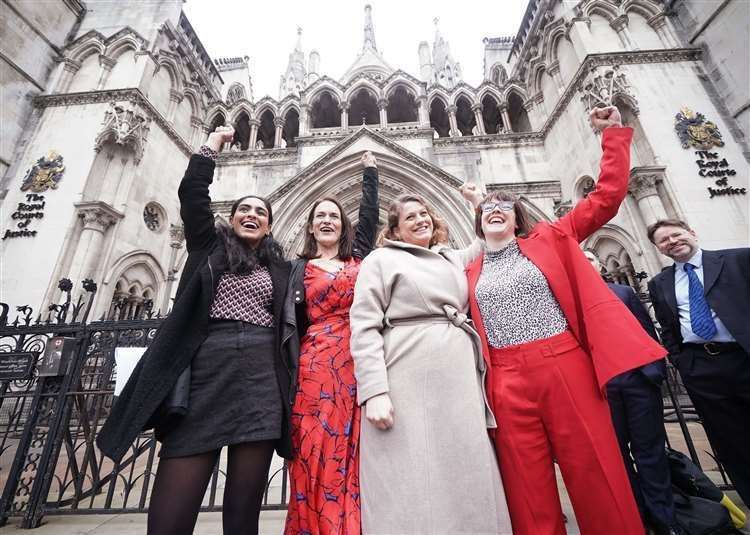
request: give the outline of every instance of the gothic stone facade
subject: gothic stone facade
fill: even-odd
[[[122,10],[105,0],[2,3],[3,38],[2,167],[2,302],[42,306],[59,299],[58,280],[67,275],[76,283],[88,277],[100,285],[93,311],[94,317],[138,315],[145,306],[167,310],[185,255],[176,189],[189,156],[216,125],[233,124],[238,142],[221,154],[211,192],[218,215],[226,217],[231,200],[250,192],[269,196],[275,206],[275,234],[290,254],[300,250],[306,212],[314,198],[337,195],[351,218],[356,218],[360,184],[359,154],[368,149],[377,154],[382,184],[381,212],[400,193],[415,191],[424,196],[449,223],[453,243],[460,247],[472,239],[471,213],[456,190],[464,180],[516,192],[536,220],[550,220],[567,211],[594,186],[600,154],[599,143],[587,121],[589,106],[616,103],[635,132],[630,192],[617,217],[586,241],[616,280],[637,286],[667,264],[646,241],[645,226],[666,215],[684,218],[695,228],[706,248],[748,246],[748,131],[750,92],[747,61],[746,2],[736,0],[708,8],[709,3],[687,0],[663,3],[653,0],[531,0],[515,37],[485,38],[484,79],[476,88],[466,83],[445,39],[436,28],[433,43],[418,43],[420,73],[408,73],[390,66],[377,48],[371,8],[366,7],[362,50],[339,79],[319,73],[320,54],[303,52],[301,36],[280,79],[278,98],[254,99],[247,58],[210,58],[181,9],[182,0],[169,0]],[[693,141],[705,147],[682,146],[675,130],[675,117],[684,107],[694,111]]]

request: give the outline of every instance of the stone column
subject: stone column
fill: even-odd
[[[380,121],[380,127],[384,129],[387,127],[387,108],[388,100],[383,98],[378,100],[378,105]]]
[[[661,181],[661,174],[657,169],[649,168],[634,168],[631,172],[628,190],[635,200],[645,225],[648,226],[660,219],[667,219],[667,214],[665,208],[656,188],[657,182]]]
[[[633,40],[628,27],[628,18],[626,14],[623,14],[614,19],[610,24],[610,25],[618,34],[625,48],[629,50],[636,50],[637,46]]]
[[[169,122],[173,122],[177,107],[184,97],[184,95],[178,91],[172,88],[169,93],[170,101],[166,117]]]
[[[284,119],[281,117],[274,117],[275,132],[274,143],[274,148],[278,148],[281,146],[282,132],[283,134]]]
[[[475,104],[471,106],[474,113],[477,128],[479,135],[485,135],[486,133],[484,126],[484,123],[482,115],[482,108],[481,104]]]
[[[677,48],[682,46],[681,44],[672,31],[668,23],[665,13],[660,13],[648,20],[648,24],[654,29],[657,35],[666,48]]]
[[[261,122],[257,119],[252,119],[249,121],[250,127],[250,133],[249,150],[255,150],[257,141],[258,129]]]
[[[300,107],[299,128],[299,136],[305,136],[309,135],[309,105],[303,103]]]
[[[162,314],[166,314],[169,310],[172,288],[176,278],[177,269],[175,264],[179,250],[183,247],[184,239],[184,226],[172,224],[169,231],[170,235],[170,257],[163,297],[160,310]]]
[[[75,204],[78,216],[82,221],[83,225],[74,256],[74,263],[71,270],[71,279],[76,284],[83,279],[90,278],[99,283],[104,241],[108,228],[125,216],[106,203],[99,201],[92,202],[84,202]]]
[[[203,122],[199,116],[191,115],[191,123],[192,131],[191,136],[188,142],[193,149],[197,148],[198,142],[198,137],[203,128]]]
[[[79,70],[81,66],[81,63],[67,58],[63,59],[62,72],[59,79],[56,92],[59,93],[66,93],[69,89],[74,76]]]
[[[449,115],[450,137],[460,137],[460,132],[457,125],[456,113],[457,109],[457,105],[451,105],[447,107],[447,111]]]
[[[551,63],[547,69],[547,73],[552,76],[553,79],[556,83],[558,94],[562,95],[565,89],[565,84],[561,76],[559,65],[559,61],[555,61]]]
[[[427,100],[428,100],[426,95],[420,95],[417,97],[418,107],[418,116],[421,129],[422,128],[430,128],[430,124],[429,111],[427,104]]]
[[[342,131],[347,132],[349,129],[349,118],[348,114],[350,106],[349,101],[342,101],[339,107],[341,115],[341,127]]]
[[[116,62],[116,61],[102,54],[99,57],[99,62],[101,67],[101,71],[98,83],[97,84],[97,90],[103,89]]]
[[[589,53],[597,52],[597,47],[589,28],[590,21],[589,17],[577,16],[570,20],[572,24],[569,34],[572,43],[578,58],[585,58]]]
[[[499,108],[503,123],[503,133],[512,133],[512,127],[509,114],[507,105],[503,104]]]

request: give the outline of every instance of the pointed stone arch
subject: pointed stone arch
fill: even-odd
[[[86,33],[74,42],[69,45],[65,57],[73,61],[82,62],[92,54],[104,54],[106,49],[104,36],[97,31],[92,31]]]
[[[351,102],[352,96],[358,93],[362,90],[366,90],[372,94],[376,102],[382,98],[382,91],[380,87],[369,79],[359,79],[344,92],[343,96],[344,100]]]
[[[656,3],[649,0],[625,0],[622,4],[620,9],[624,13],[634,12],[639,14],[648,20],[659,15],[664,13],[663,8]]]
[[[118,258],[107,271],[102,282],[102,290],[98,293],[97,315],[106,314],[109,318],[114,314],[117,302],[123,299],[128,302],[129,310],[123,312],[122,317],[130,317],[138,312],[138,306],[143,304],[146,299],[151,299],[156,304],[166,279],[165,272],[158,260],[149,252],[141,249],[127,253]],[[121,295],[116,294],[119,288]],[[135,288],[135,293],[130,291]]]
[[[589,17],[593,15],[597,15],[601,16],[611,23],[615,19],[621,14],[616,6],[605,0],[593,0],[593,1],[586,3],[583,7],[584,16]]]
[[[328,92],[333,99],[340,103],[344,99],[342,88],[331,80],[325,78],[321,78],[314,83],[313,85],[306,89],[302,100],[302,104],[307,104],[312,106],[314,103],[323,93]]]
[[[125,30],[111,37],[108,41],[104,54],[111,59],[116,60],[124,53],[129,50],[137,51],[143,48],[145,41],[143,38],[130,28],[126,28]]]
[[[182,69],[178,61],[171,57],[163,54],[159,54],[157,62],[160,69],[163,68],[169,75],[172,85],[172,89],[179,92],[183,91]]]
[[[403,193],[416,193],[424,197],[448,223],[455,246],[466,246],[473,240],[471,213],[458,191],[461,181],[400,146],[383,138],[365,127],[359,130],[309,166],[268,197],[274,204],[274,235],[290,254],[296,253],[301,245],[307,214],[314,201],[328,195],[335,196],[342,204],[346,213],[355,221],[361,194],[361,155],[364,150],[370,150],[377,156],[380,184],[380,208],[383,221],[390,203]],[[453,214],[461,214],[457,219]]]

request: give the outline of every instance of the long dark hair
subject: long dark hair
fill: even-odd
[[[228,271],[235,274],[246,274],[251,272],[257,265],[267,266],[284,261],[283,248],[275,240],[271,234],[265,236],[255,248],[249,246],[236,234],[231,226],[222,223],[217,226],[218,235],[223,239],[227,253]],[[263,202],[268,213],[269,227],[273,222],[273,217],[271,204],[266,198],[255,195],[248,195],[239,198],[233,204],[230,211],[230,218],[234,216],[237,209],[242,201],[249,198],[254,198]]]
[[[489,202],[506,201],[513,202],[513,209],[515,213],[515,218],[516,228],[514,232],[515,236],[524,238],[528,236],[534,226],[526,209],[515,194],[503,190],[496,190],[487,194],[481,203]],[[484,240],[485,236],[482,227],[482,211],[480,206],[475,209],[475,234]]]
[[[302,252],[298,256],[301,258],[309,260],[319,258],[317,243],[313,234],[309,230],[312,224],[317,207],[323,202],[327,201],[333,203],[339,210],[341,222],[341,234],[339,239],[338,254],[338,258],[343,261],[349,260],[352,256],[353,238],[353,226],[339,201],[332,197],[324,197],[316,201],[309,212],[305,229],[305,238]]]

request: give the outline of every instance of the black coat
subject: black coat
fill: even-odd
[[[363,172],[362,197],[359,208],[357,225],[355,231],[352,249],[352,256],[359,259],[363,259],[374,249],[379,217],[379,188],[377,167],[366,167]],[[304,275],[307,259],[292,260],[292,269],[290,277],[290,288],[287,294],[288,308],[295,308],[295,318],[299,339],[305,334],[308,326],[304,282]]]
[[[607,283],[608,286],[626,306],[639,322],[643,328],[655,341],[659,341],[654,325],[646,309],[631,286],[613,283]],[[653,383],[660,385],[666,376],[666,364],[664,358],[626,373],[634,373],[639,372],[644,374]]]
[[[750,269],[750,248],[740,248],[713,251],[703,250],[704,294],[709,305],[743,349],[750,354]],[[661,327],[662,342],[672,356],[681,354],[683,341],[681,332],[675,292],[675,265],[664,269],[649,282],[648,286],[656,317]]]
[[[226,252],[223,240],[217,235],[209,194],[215,164],[211,159],[193,154],[179,188],[179,195],[188,256],[180,280],[173,309],[160,328],[151,344],[138,363],[97,437],[97,444],[104,454],[117,461],[121,459],[141,431],[156,427],[158,437],[162,423],[158,417],[158,409],[208,334],[209,312],[220,277],[227,268]],[[276,445],[277,452],[283,457],[291,458],[292,454],[289,419],[295,387],[298,351],[293,318],[294,310],[284,310],[289,282],[290,262],[282,261],[268,265],[273,284],[272,305],[276,338],[276,373],[284,404],[284,420],[281,438]]]

